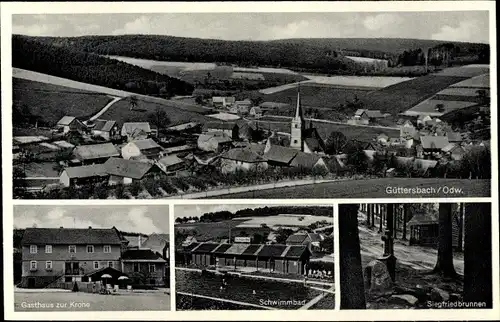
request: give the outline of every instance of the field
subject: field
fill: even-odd
[[[191,272],[176,270],[176,290],[182,292],[191,293],[221,298],[258,305],[262,305],[262,301],[283,301],[292,300],[308,302],[321,293],[320,291],[306,287],[301,283],[290,283],[275,281],[231,276],[225,277],[228,285],[225,290],[221,291],[219,289],[222,283],[222,277],[214,274],[210,274],[203,275],[197,272]],[[298,309],[301,305],[294,305],[279,304],[268,306],[281,309]]]
[[[121,295],[105,295],[77,292],[44,292],[15,292],[14,297],[14,310],[27,312],[46,311],[141,311],[145,310],[164,311],[170,310],[170,295],[164,294],[163,292],[127,294]],[[58,302],[61,308],[51,308],[41,309],[23,308],[23,305],[36,303],[38,302],[44,304],[51,304],[55,307]],[[71,303],[82,303],[86,306],[80,308],[76,307],[71,307]]]
[[[238,225],[238,228],[248,227],[252,227],[259,228],[262,224],[266,224],[270,228],[282,226],[292,227],[306,227],[313,223],[324,220],[328,221],[333,222],[332,217],[316,216],[303,216],[288,214],[289,215],[284,214],[284,215],[273,216],[257,217],[253,217],[239,218],[245,221]]]
[[[322,84],[355,88],[363,88],[374,89],[387,87],[393,85],[413,79],[409,77],[393,77],[371,76],[327,76],[307,75],[303,75],[308,79],[317,84]]]
[[[103,108],[108,103],[113,99],[109,96],[104,94],[44,83],[17,78],[13,78],[13,103],[14,107],[28,106],[32,114],[40,116],[43,122],[48,126],[52,126],[56,124],[63,115],[72,115],[76,117],[87,118],[93,115]]]
[[[412,108],[403,113],[406,115],[423,115],[440,116],[449,112],[460,109],[472,106],[477,104],[476,102],[466,101],[461,101],[441,100],[435,99],[431,99],[425,100]],[[436,104],[442,104],[445,109],[441,112],[436,110]]]
[[[457,96],[461,96],[465,99],[468,97],[477,97],[477,92],[480,88],[468,87],[449,87],[436,94],[437,95]]]
[[[381,179],[373,179],[346,181],[342,181],[330,183],[323,183],[305,186],[292,187],[233,194],[215,197],[215,198],[244,199],[254,198],[269,199],[279,199],[298,198],[302,199],[313,198],[408,198],[461,197],[490,197],[491,193],[491,180],[481,179],[472,180],[464,179],[422,178],[383,178]],[[397,193],[392,193],[388,189],[394,190],[395,188],[406,189],[424,188],[429,189],[433,187],[434,191],[422,192],[408,190]]]
[[[488,73],[473,77],[458,83],[452,85],[449,87],[461,87],[465,88],[469,87],[474,88],[490,88],[490,75],[491,74]]]
[[[439,75],[448,76],[456,76],[465,77],[469,78],[479,76],[481,75],[489,72],[489,65],[468,65],[464,66],[447,68],[442,71],[439,72]]]
[[[318,122],[312,122],[314,127],[316,127],[321,137],[326,141],[331,132],[336,131],[340,131],[349,139],[356,139],[362,141],[371,141],[380,134],[384,133],[390,137],[399,136],[399,130],[393,129],[384,129],[372,127],[359,126],[355,126],[344,124],[337,124]],[[285,121],[281,122],[275,121],[257,121],[261,129],[281,132],[290,133],[290,121]]]
[[[364,108],[379,110],[393,114],[401,113],[405,111],[451,85],[466,79],[468,77],[454,76],[449,76],[427,75],[404,82],[400,83],[375,91],[369,93],[359,98],[364,105]]]
[[[175,227],[176,230],[192,231],[196,231],[196,239],[199,241],[204,241],[228,238],[230,229],[233,236],[239,236],[243,232],[251,236],[256,233],[260,233],[269,232],[271,228],[253,227],[238,227],[242,221],[238,219],[239,220],[230,220],[215,222],[208,222],[206,223],[202,222],[190,224],[176,224]]]

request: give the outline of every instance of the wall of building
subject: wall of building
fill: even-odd
[[[158,263],[138,262],[139,267],[139,272],[145,275],[147,279],[148,284],[160,285],[164,285],[165,281],[164,281],[166,270],[166,263]],[[123,262],[123,273],[130,275],[136,273],[135,268],[134,262]],[[150,264],[154,265],[155,269],[155,272],[150,272],[149,269]],[[151,283],[153,279],[156,282]]]
[[[123,147],[121,151],[122,155],[123,158],[127,160],[133,157],[136,157],[141,155],[141,151],[137,147],[136,145],[132,143],[129,143]]]

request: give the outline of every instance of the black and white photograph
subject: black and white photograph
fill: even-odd
[[[466,203],[415,203],[393,204],[389,203],[349,204],[339,205],[339,213],[340,283],[341,297],[340,309],[491,309],[493,305],[493,294],[492,265],[499,266],[492,259],[492,215],[490,203]]]
[[[305,205],[175,205],[175,256],[176,310],[331,310],[335,309],[333,206]]]
[[[63,311],[170,311],[170,281],[169,212],[168,206],[33,206],[14,206],[13,258],[14,268],[14,310],[20,312]]]
[[[13,198],[18,199],[245,199],[490,197],[492,171],[490,97],[490,11],[451,11],[329,12],[232,12],[136,13],[12,14],[12,116],[5,114],[12,122],[12,166]]]

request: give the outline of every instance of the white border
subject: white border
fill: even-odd
[[[498,264],[499,256],[498,234],[499,230],[498,211],[498,192],[497,109],[496,14],[494,1],[402,1],[384,2],[372,1],[350,2],[321,2],[305,1],[301,2],[220,2],[185,3],[179,2],[170,3],[162,2],[127,3],[55,2],[47,3],[35,2],[1,3],[2,75],[2,130],[3,179],[4,271],[4,302],[5,318],[16,320],[58,320],[62,319],[81,320],[111,320],[115,319],[126,320],[255,320],[320,321],[343,320],[404,320],[409,318],[413,320],[459,320],[498,319],[500,315],[499,304],[500,294],[498,286],[500,281]],[[11,38],[11,14],[21,13],[28,14],[59,13],[115,13],[204,12],[351,12],[465,11],[470,10],[486,10],[490,12],[491,83],[492,125],[492,181],[491,198],[453,198],[377,199],[341,199],[275,200],[257,199],[235,200],[63,200],[11,200],[12,185],[11,112],[12,101]],[[336,309],[328,311],[317,310],[307,311],[225,311],[175,312],[175,271],[171,271],[171,312],[158,311],[121,312],[13,312],[13,285],[9,282],[13,276],[12,253],[12,205],[160,205],[170,205],[169,212],[171,222],[171,245],[174,246],[174,204],[201,204],[302,204],[334,204],[335,255]],[[493,283],[493,296],[494,310],[378,310],[344,311],[339,310],[340,298],[338,253],[338,210],[337,203],[385,203],[390,202],[405,203],[448,202],[489,202],[492,201]],[[171,268],[175,267],[175,250],[170,253]]]

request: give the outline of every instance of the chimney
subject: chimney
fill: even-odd
[[[91,225],[90,227],[89,225],[88,229],[92,229]]]

